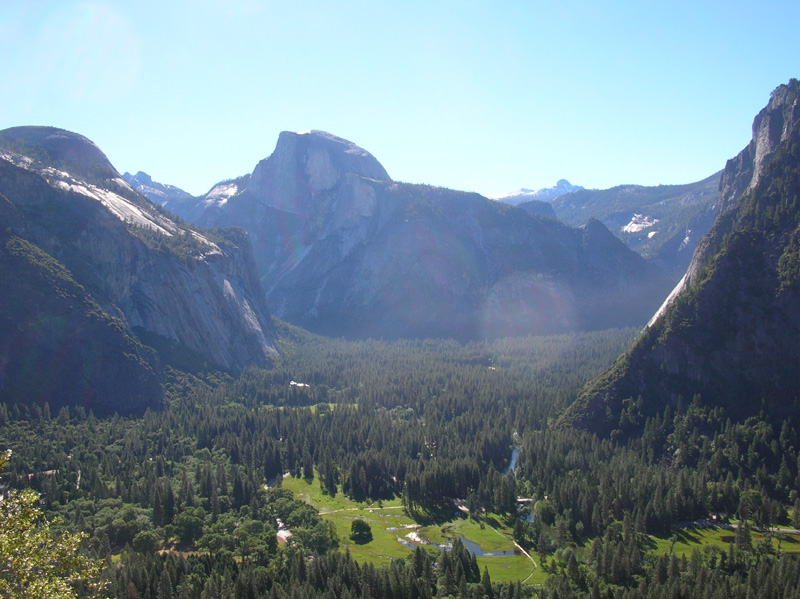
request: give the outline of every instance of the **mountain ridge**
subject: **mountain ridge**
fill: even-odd
[[[187,192],[175,186],[154,181],[150,175],[139,170],[135,175],[125,172],[122,177],[132,188],[155,204],[174,212],[176,211],[170,207],[175,204],[194,200],[194,196]]]
[[[242,227],[252,240],[262,282],[275,315],[317,333],[361,337],[445,336],[468,339],[515,334],[544,333],[644,323],[673,285],[667,276],[617,247],[592,255],[595,237],[473,193],[392,181],[384,168],[369,152],[334,135],[316,131],[301,134],[282,132],[272,155],[258,163],[252,174],[216,185],[205,197],[183,207],[181,216],[202,226]],[[624,280],[629,299],[611,290],[611,282]],[[609,261],[601,268],[597,257],[606,255]]]
[[[618,237],[635,251],[663,268],[676,278],[680,278],[686,271],[698,241],[709,231],[713,223],[718,198],[721,172],[694,183],[675,185],[644,186],[638,185],[620,185],[604,190],[581,190],[560,196],[551,202],[557,218],[573,226],[579,226],[590,217],[598,218]]]
[[[532,200],[545,201],[551,201],[562,195],[585,189],[584,187],[571,184],[567,179],[559,179],[554,187],[542,188],[535,190],[523,188],[505,194],[495,195],[491,196],[491,199],[514,205],[518,205]]]
[[[45,295],[48,288],[59,297],[64,294],[39,274],[43,264],[57,264],[65,276],[58,278],[75,282],[70,295],[97,306],[84,313],[73,304],[47,300],[55,313],[30,311],[21,314],[22,306],[7,306],[0,316],[9,332],[32,325],[32,319],[44,318],[56,326],[59,312],[66,314],[64,323],[78,332],[85,314],[97,314],[112,330],[120,329],[121,336],[99,335],[108,342],[141,344],[142,333],[147,333],[147,343],[160,339],[162,344],[195,353],[208,364],[235,372],[249,365],[265,365],[275,354],[273,325],[255,272],[251,248],[245,236],[236,232],[202,232],[182,224],[130,188],[97,147],[85,137],[52,128],[16,128],[0,132],[0,211],[5,224],[0,259],[25,267],[29,277],[21,282]],[[13,389],[6,384],[16,374],[0,359],[0,395]],[[2,347],[3,355],[15,357],[10,333]],[[41,355],[43,345],[28,345],[28,356]],[[160,380],[161,361],[147,362]],[[125,411],[126,396],[120,391],[119,409]],[[6,293],[12,293],[15,279],[6,280]],[[96,386],[113,391],[100,376]],[[116,355],[122,360],[137,353],[126,351]],[[21,262],[13,255],[29,256]],[[70,338],[59,337],[65,344]]]
[[[754,120],[752,142],[736,157],[728,161],[724,170],[714,226],[698,245],[686,275],[636,344],[605,373],[587,385],[561,419],[560,424],[588,428],[607,434],[632,432],[645,416],[652,416],[668,405],[675,408],[695,400],[726,409],[736,419],[764,411],[778,419],[800,414],[798,399],[800,318],[797,309],[800,304],[800,209],[797,200],[800,190],[800,82],[793,80],[774,91],[768,104]]]

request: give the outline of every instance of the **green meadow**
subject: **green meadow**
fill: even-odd
[[[685,528],[676,530],[671,537],[662,538],[658,537],[651,537],[655,545],[651,550],[654,555],[669,554],[674,554],[679,557],[689,557],[694,550],[710,546],[716,547],[727,552],[731,543],[735,542],[736,536],[735,524],[734,527]],[[792,533],[771,532],[750,530],[751,545],[756,546],[769,537],[774,550],[786,553],[800,553],[800,535]]]
[[[478,520],[458,516],[443,524],[421,525],[406,515],[398,497],[392,500],[367,504],[353,501],[339,492],[334,498],[323,492],[317,480],[285,477],[282,486],[292,491],[295,497],[309,503],[326,519],[334,524],[339,535],[341,551],[347,550],[360,563],[370,562],[377,566],[386,565],[393,559],[404,559],[412,553],[412,547],[419,545],[432,552],[439,551],[439,546],[447,546],[458,538],[476,544],[483,553],[515,553],[508,555],[480,556],[477,559],[481,572],[485,566],[494,582],[510,582],[522,580],[529,584],[541,584],[547,576],[538,563],[538,556],[532,554],[530,559],[515,548],[512,538],[512,530],[497,515],[489,514]],[[652,543],[649,551],[651,555],[671,554],[689,557],[694,550],[712,546],[727,552],[737,536],[735,527],[686,528],[677,530],[669,537],[651,537]],[[751,545],[756,546],[768,537],[775,551],[800,554],[800,535],[791,533],[750,531]],[[371,541],[361,544],[350,541],[351,524],[357,518],[369,523],[373,537]]]
[[[377,566],[388,564],[393,559],[402,559],[411,555],[413,545],[419,545],[430,551],[439,551],[438,545],[444,546],[459,538],[475,544],[485,553],[515,552],[511,529],[502,523],[499,518],[491,516],[484,518],[482,523],[471,519],[457,517],[445,524],[420,526],[405,514],[399,498],[370,504],[355,502],[338,492],[334,498],[323,492],[316,478],[310,481],[302,478],[286,477],[282,483],[283,487],[292,491],[295,497],[308,503],[318,510],[320,515],[334,524],[339,535],[341,551],[347,550],[360,563],[370,562]],[[518,551],[511,555],[495,556],[479,556],[477,560],[481,571],[486,567],[492,580],[496,582],[511,582],[522,580],[529,584],[542,583],[547,575],[526,556]],[[350,540],[351,524],[356,519],[362,519],[370,525],[373,537],[369,543],[359,544]]]

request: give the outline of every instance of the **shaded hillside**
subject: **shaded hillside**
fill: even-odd
[[[553,207],[559,219],[568,224],[578,227],[592,217],[600,220],[632,249],[659,265],[677,279],[685,273],[698,241],[710,230],[714,220],[714,206],[717,200],[720,172],[704,180],[686,185],[663,185],[652,187],[633,185],[623,185],[605,190],[582,190],[558,197],[553,202]]]
[[[256,275],[249,243],[241,232],[213,233],[194,231],[179,223],[134,191],[122,179],[95,145],[81,136],[57,129],[33,127],[0,131],[0,218],[4,224],[0,254],[5,298],[0,313],[7,334],[3,336],[3,358],[0,362],[0,395],[4,401],[46,399],[53,405],[89,397],[93,408],[104,411],[135,411],[159,399],[153,383],[161,379],[159,363],[210,365],[237,372],[247,365],[264,365],[275,352],[271,320]],[[12,382],[33,365],[44,382],[35,393],[21,394],[25,384]],[[160,361],[142,341],[159,349]]]
[[[777,418],[799,415],[798,392],[800,384],[800,158],[800,82],[794,80],[774,91],[767,107],[758,114],[753,125],[753,141],[734,159],[729,161],[722,176],[719,211],[712,231],[701,241],[686,275],[670,301],[631,350],[606,373],[586,386],[560,422],[605,432],[635,428],[642,415],[654,415],[667,405],[680,406],[698,397],[703,404],[723,406],[732,416],[741,418],[763,410]]]
[[[80,405],[94,409],[98,413],[142,411],[160,404],[161,365],[154,350],[143,345],[125,329],[121,321],[108,315],[61,264],[31,244],[17,237],[3,237],[3,248],[0,254],[0,292],[5,306],[0,315],[0,398],[40,403],[48,402],[53,410],[68,405]]]
[[[545,201],[537,200],[529,200],[516,205],[520,208],[531,214],[548,217],[556,220],[557,216],[551,204]]]
[[[303,134],[282,133],[273,154],[259,163],[251,175],[221,183],[193,206],[186,206],[182,216],[204,226],[238,226],[249,232],[270,308],[281,318],[319,333],[352,337],[450,337],[468,339],[523,334],[538,334],[643,324],[672,287],[670,278],[629,250],[597,222],[580,230],[471,193],[394,182],[371,154],[341,138],[317,131]]]

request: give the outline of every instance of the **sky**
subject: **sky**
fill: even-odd
[[[202,195],[218,181],[248,173],[273,151],[280,132],[320,129],[347,139],[374,154],[394,180],[435,185],[492,195],[520,188],[550,187],[563,178],[583,187],[603,189],[622,184],[679,184],[697,181],[718,171],[750,141],[752,121],[775,87],[800,74],[799,1],[673,0],[669,2],[549,0],[440,1],[310,0],[72,1],[0,2],[0,128],[24,125],[51,125],[79,133],[96,142],[120,172],[145,171],[156,180]]]

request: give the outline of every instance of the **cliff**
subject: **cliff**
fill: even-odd
[[[600,377],[587,385],[560,422],[603,432],[634,430],[644,417],[660,412],[667,405],[678,407],[696,399],[708,405],[723,407],[733,417],[742,418],[764,410],[776,419],[799,415],[798,392],[800,383],[800,166],[800,82],[794,80],[774,91],[769,103],[754,120],[752,142],[735,158],[728,162],[721,178],[720,199],[714,226],[699,244],[687,273],[632,349]]]
[[[667,275],[644,261],[612,237],[595,234],[598,223],[583,231],[475,194],[392,181],[386,171],[370,153],[347,141],[321,131],[281,134],[272,155],[259,163],[251,175],[221,183],[183,214],[203,226],[236,226],[245,229],[253,242],[256,261],[271,309],[281,318],[322,334],[352,337],[454,337],[462,340],[509,335],[542,334],[637,324],[643,325],[674,284]]]
[[[25,127],[0,131],[0,214],[4,223],[2,259],[9,265],[8,242],[22,239],[35,255],[47,256],[101,313],[120,327],[124,338],[159,347],[163,363],[182,355],[182,363],[207,364],[235,372],[249,365],[263,366],[276,353],[271,319],[257,277],[251,249],[245,235],[235,232],[204,232],[182,225],[129,187],[94,144],[79,135],[52,128]],[[7,362],[0,362],[0,382],[13,375]],[[18,326],[8,318],[23,306],[8,306],[7,326]],[[15,348],[6,343],[3,351],[12,358]],[[15,285],[14,277],[4,282],[9,289]],[[0,394],[8,390],[0,384]],[[103,398],[104,405],[115,403]]]

